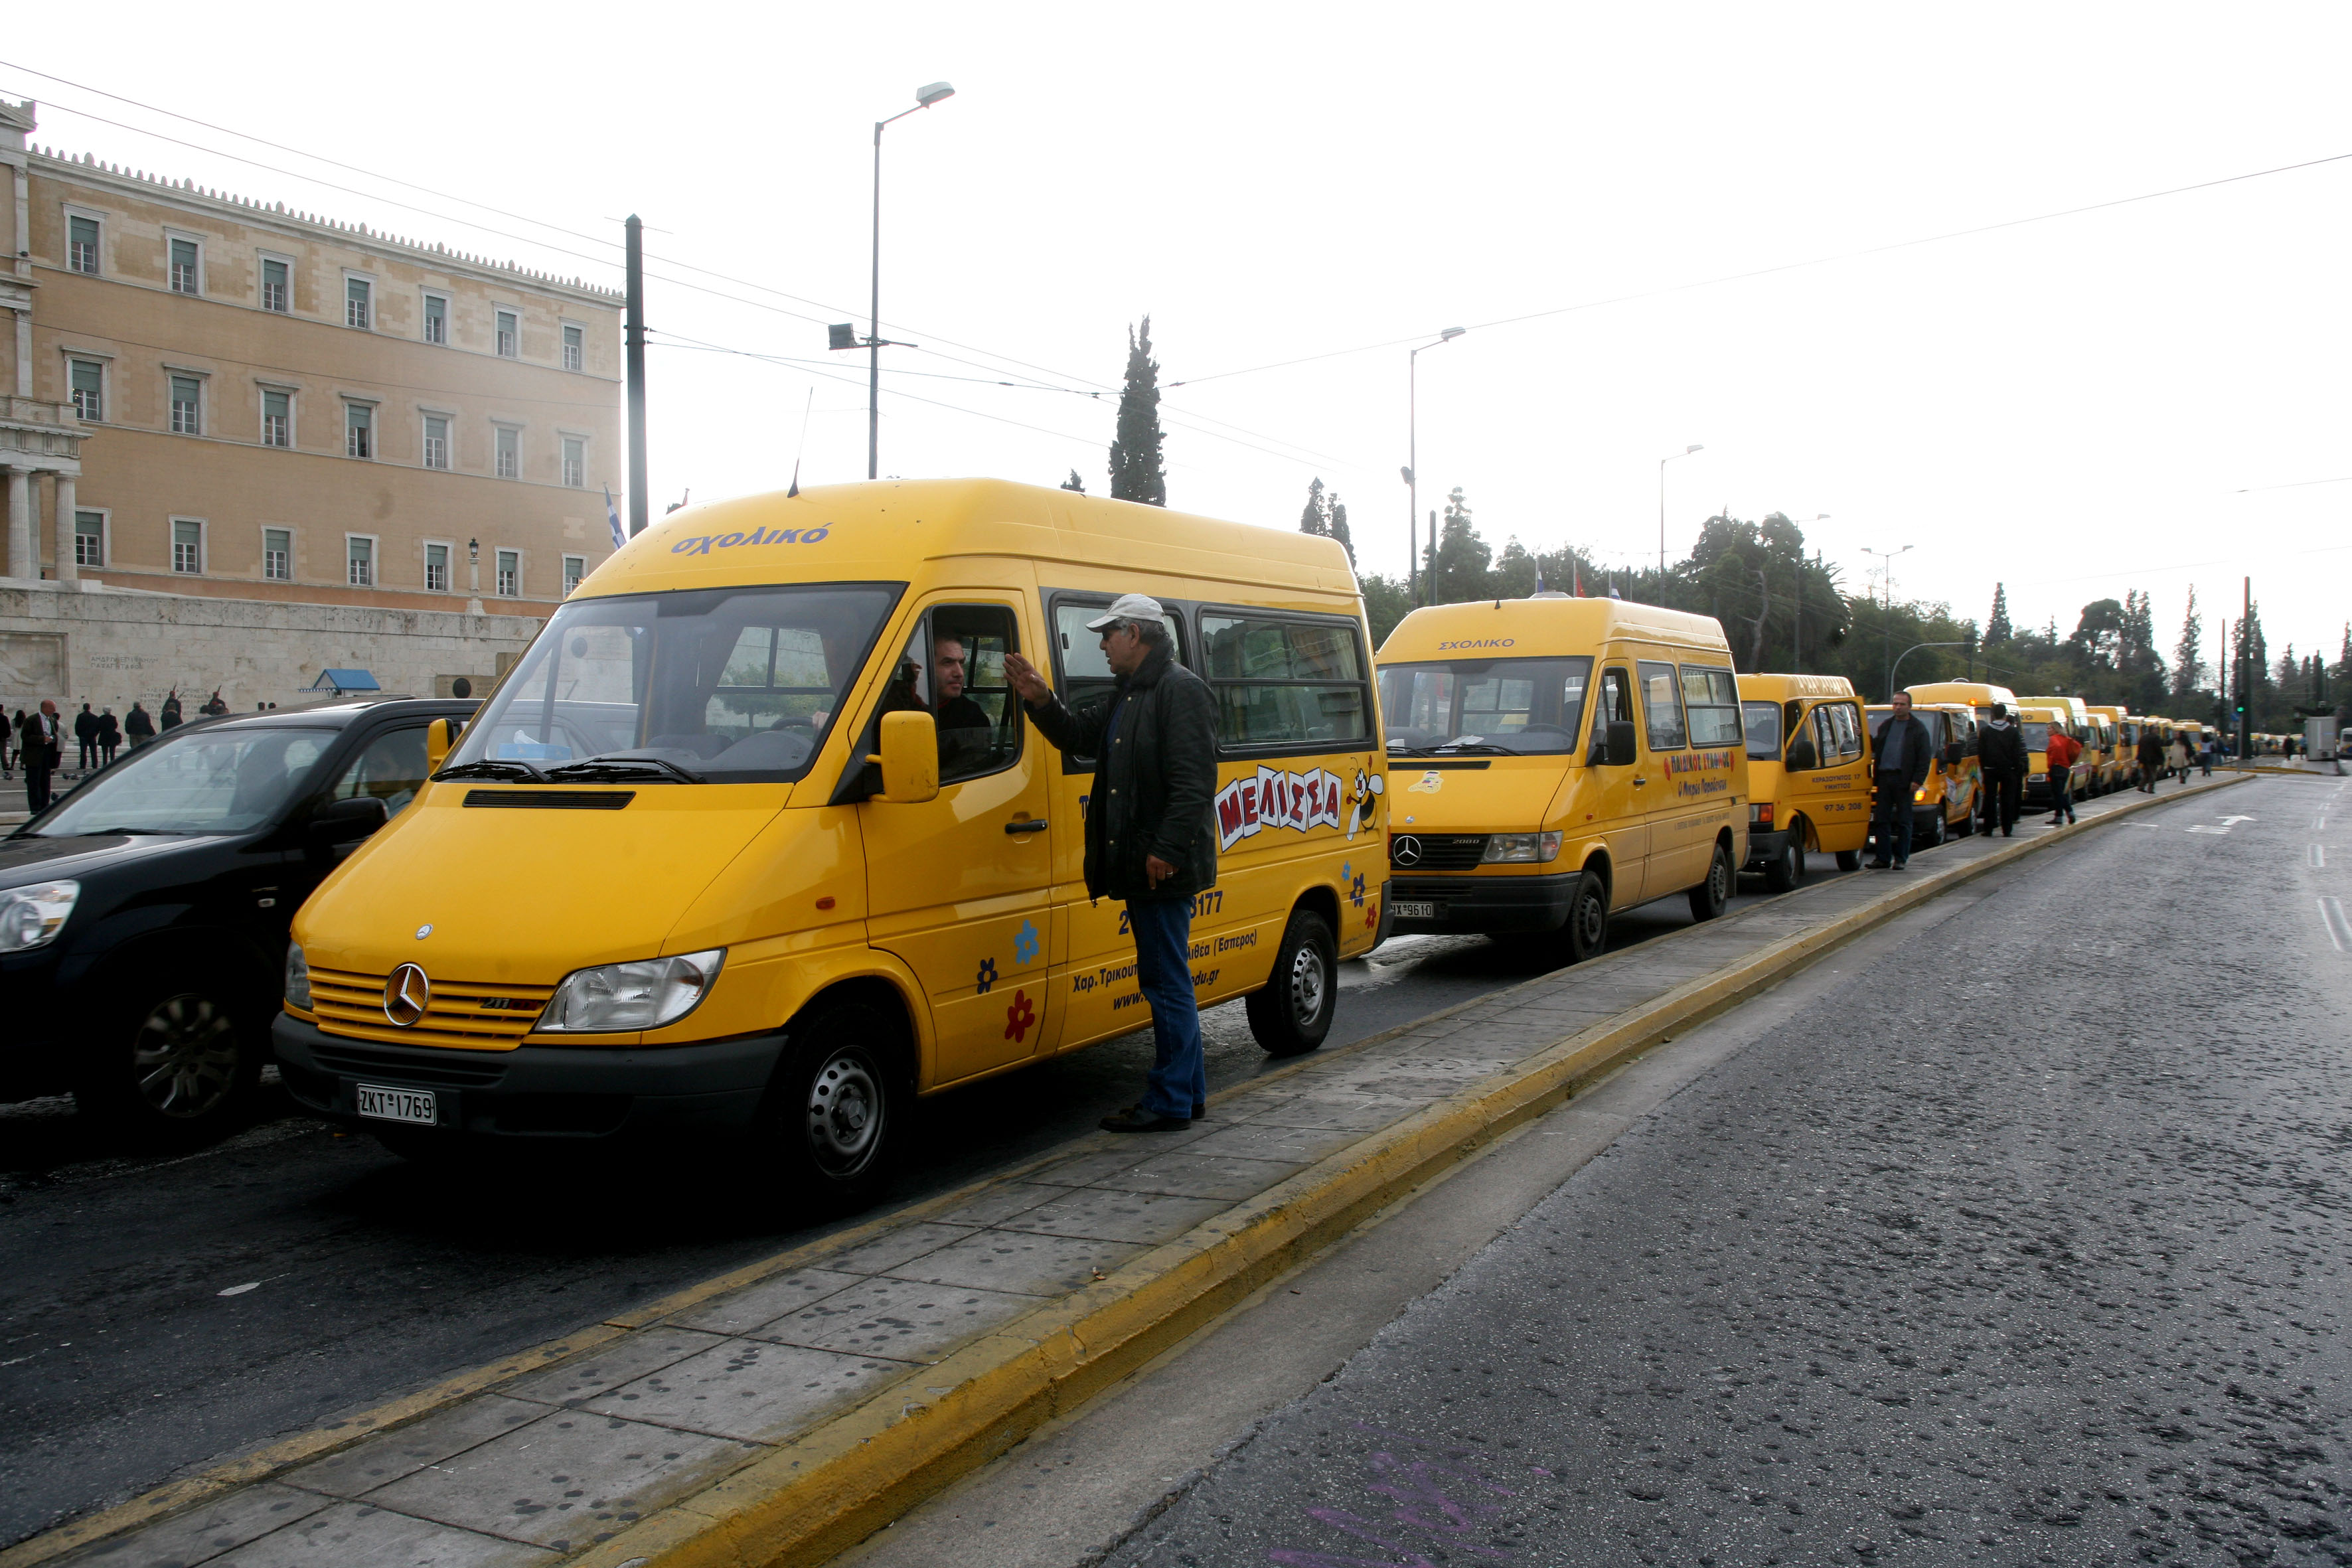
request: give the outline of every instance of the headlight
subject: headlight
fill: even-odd
[[[289,943],[285,964],[284,982],[284,996],[287,1005],[310,1011],[314,1006],[310,974],[305,955],[299,944]]]
[[[725,950],[719,949],[659,959],[604,965],[574,972],[561,983],[534,1027],[545,1032],[614,1032],[645,1030],[665,1026],[686,1015],[701,1000],[719,972]]]
[[[1518,862],[1522,863],[1550,862],[1559,856],[1561,834],[1555,832],[1490,835],[1482,858],[1485,863]]]
[[[1935,791],[1925,785],[1915,791],[1915,804],[1927,804],[1936,798]]]
[[[78,881],[65,880],[25,886],[0,891],[0,952],[24,951],[44,946],[55,939],[76,904],[80,889]]]

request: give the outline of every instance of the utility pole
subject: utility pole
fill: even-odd
[[[2240,647],[2239,700],[2240,711],[2239,736],[2239,755],[2242,763],[2250,758],[2252,714],[2249,700],[2255,683],[2252,679],[2251,664],[2252,656],[2250,630],[2251,621],[2251,575],[2244,578],[2244,595],[2239,629]]]
[[[1894,560],[1916,547],[1907,544],[1891,552],[1879,551],[1864,546],[1864,552],[1879,556],[1885,579],[1885,602],[1882,613],[1883,638],[1883,656],[1886,662],[1886,701],[1892,701],[1894,661],[1891,646],[1892,607],[1892,573]]]
[[[627,387],[630,536],[640,534],[647,526],[649,510],[646,449],[644,288],[642,267],[642,222],[634,213],[625,221],[625,334]]]

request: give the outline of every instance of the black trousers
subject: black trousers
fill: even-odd
[[[1884,864],[1891,855],[1895,861],[1908,861],[1913,835],[1913,791],[1906,773],[1893,772],[1878,772],[1874,777],[1873,823],[1876,860]]]
[[[2052,768],[2047,774],[2053,814],[2053,822],[2074,817],[2074,808],[2071,794],[2071,767],[2063,769]]]
[[[2021,810],[2023,775],[2012,770],[1996,770],[1984,773],[1980,793],[1984,832],[1989,835],[1997,829],[2005,833],[2011,831]]]
[[[95,738],[79,740],[79,751],[78,766],[82,771],[89,771],[95,764],[98,747]]]
[[[36,815],[46,809],[51,799],[51,769],[47,765],[37,766],[28,764],[25,770],[28,810]]]

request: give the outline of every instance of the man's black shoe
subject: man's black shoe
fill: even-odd
[[[1893,864],[1893,869],[1907,869],[1907,858],[1895,860]]]
[[[1885,860],[1874,860],[1868,863],[1868,868],[1878,869],[1890,869],[1890,862]]]
[[[1191,1125],[1190,1119],[1160,1116],[1144,1110],[1139,1106],[1132,1106],[1100,1120],[1099,1126],[1106,1131],[1115,1132],[1159,1132],[1188,1130]]]

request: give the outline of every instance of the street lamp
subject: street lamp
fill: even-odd
[[[1682,453],[1671,454],[1660,459],[1659,504],[1661,594],[1664,595],[1666,566],[1665,490],[1665,467],[1668,462],[1702,451],[1705,447],[1698,444],[1691,444]]]
[[[1414,606],[1418,569],[1417,442],[1417,353],[1440,345],[1465,333],[1466,328],[1452,327],[1442,330],[1438,339],[1409,351],[1409,464],[1400,472],[1409,489],[1408,612]],[[1433,527],[1433,549],[1434,544],[1434,531]]]
[[[484,614],[479,594],[479,583],[478,563],[479,547],[478,538],[469,538],[467,542],[469,567],[469,596],[467,613],[476,615]]]
[[[853,326],[836,325],[830,327],[829,348],[839,349],[864,346],[869,349],[869,435],[868,479],[878,478],[878,395],[879,349],[883,346],[916,346],[908,343],[891,343],[878,337],[879,222],[882,132],[887,125],[954,95],[955,89],[949,82],[938,81],[917,89],[915,107],[874,124],[874,182],[871,256],[871,292],[868,331],[862,345],[855,337]]]
[[[1891,607],[1893,563],[1900,555],[1913,550],[1915,546],[1907,544],[1891,552],[1875,550],[1870,547],[1863,547],[1864,552],[1878,556],[1882,563],[1881,569],[1885,581],[1885,604],[1883,609],[1883,653],[1887,664],[1886,701],[1892,701],[1894,661],[1891,646],[1892,612]]]

